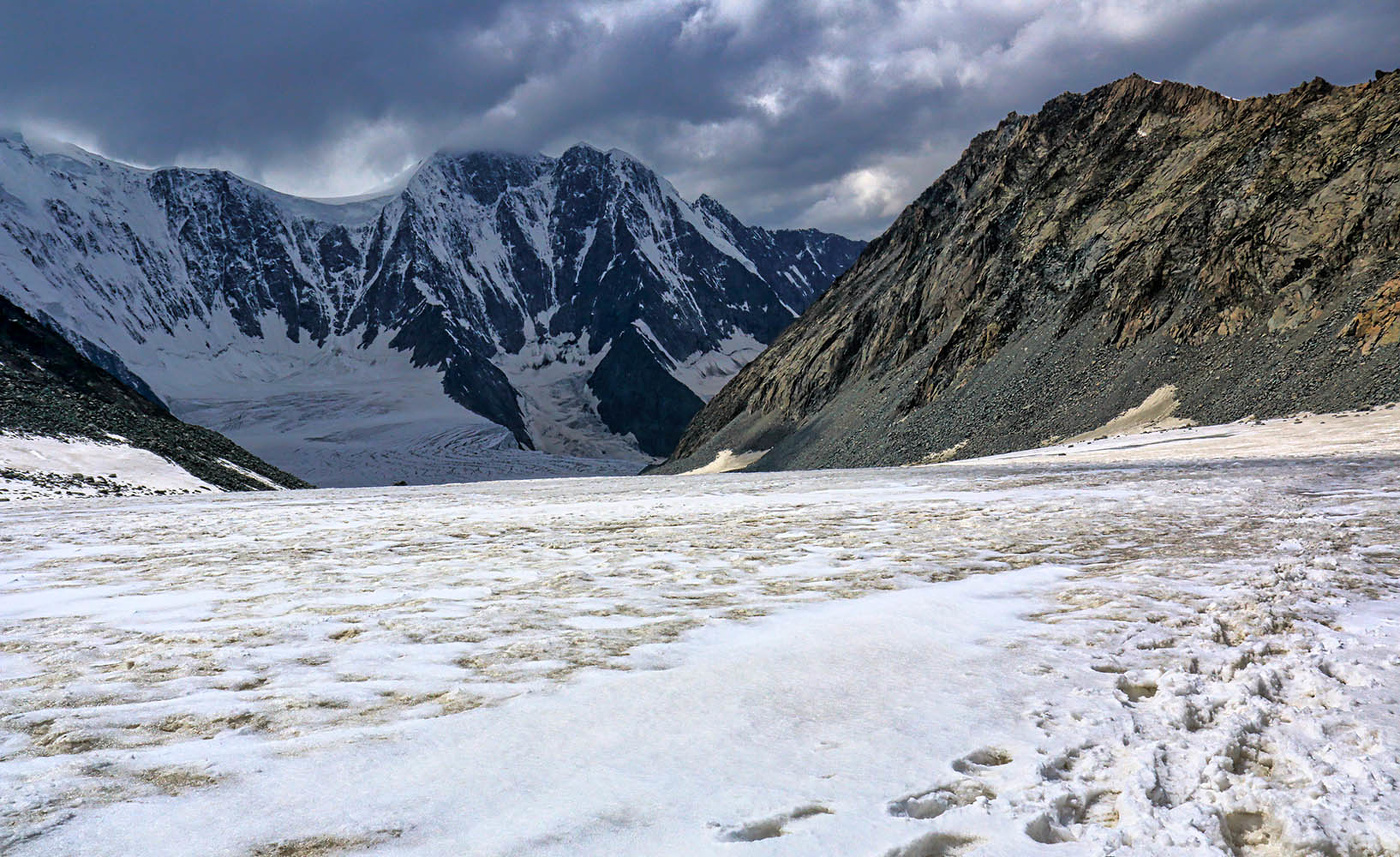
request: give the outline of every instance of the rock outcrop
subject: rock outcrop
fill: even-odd
[[[1059,95],[1033,116],[1014,115],[974,139],[962,157],[871,243],[848,272],[697,414],[665,469],[676,472],[709,461],[721,450],[769,450],[756,469],[896,464],[997,453],[1091,432],[1168,385],[1176,387],[1176,417],[1206,422],[1368,406],[1400,397],[1400,75],[1379,73],[1372,82],[1340,88],[1318,79],[1285,93],[1240,101],[1197,87],[1133,76],[1083,94]]]

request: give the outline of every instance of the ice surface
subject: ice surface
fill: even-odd
[[[564,476],[577,475],[632,475],[657,460],[637,450],[634,437],[614,435],[597,414],[598,399],[586,383],[610,346],[595,354],[589,354],[589,337],[566,334],[546,337],[540,341],[527,343],[518,354],[498,354],[493,362],[505,372],[521,395],[524,416],[538,448],[550,456],[536,456],[543,462],[563,461],[562,465],[550,472],[537,464],[539,474]],[[568,462],[592,462],[593,469],[568,470]]]
[[[28,504],[0,511],[0,831],[0,848],[18,855],[781,854],[1386,854],[1400,851],[1400,461],[1395,410],[1222,428],[1253,453],[1210,447],[1222,438],[1119,450],[1119,457],[1172,448],[1173,459],[1101,461],[1073,454],[887,470],[570,480]]]
[[[707,402],[717,394],[730,379],[734,377],[742,367],[754,359],[767,347],[746,332],[735,330],[712,350],[693,355],[680,364],[673,375],[684,383],[703,400]]]

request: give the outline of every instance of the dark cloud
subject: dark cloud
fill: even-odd
[[[1393,1],[1320,3],[1271,0],[1083,0],[1074,3],[1043,0],[866,0],[773,0],[506,0],[452,4],[414,0],[294,0],[86,2],[0,3],[0,122],[64,136],[126,161],[224,166],[291,192],[328,194],[360,191],[440,147],[557,151],[578,140],[627,149],[672,178],[690,196],[709,191],[747,219],[771,225],[815,225],[869,237],[952,162],[970,137],[1013,110],[1029,112],[1062,90],[1083,90],[1133,72],[1201,84],[1238,97],[1280,91],[1318,75],[1343,84],[1366,79],[1374,68],[1400,66],[1400,9]]]

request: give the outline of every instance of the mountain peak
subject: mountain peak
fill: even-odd
[[[48,155],[58,155],[87,164],[106,160],[70,142],[40,134],[22,132],[17,129],[0,129],[0,142],[17,151],[24,152],[35,157],[42,157]]]
[[[694,207],[730,228],[739,223],[738,219],[724,206],[717,200],[707,193],[703,193],[695,200]]]
[[[547,169],[552,161],[539,154],[528,155],[496,150],[457,151],[443,150],[430,157],[418,170],[410,181],[408,186],[426,189],[439,189],[454,195],[466,195],[484,205],[494,204],[507,189],[531,186]]]
[[[459,149],[450,147],[438,150],[426,159],[426,163],[463,162],[474,164],[496,164],[539,161],[548,159],[538,153],[523,153],[500,149]]]
[[[640,167],[650,172],[652,170],[639,159],[630,153],[619,148],[614,147],[609,149],[606,153],[610,160]]]
[[[571,164],[587,164],[601,167],[605,163],[624,167],[631,170],[652,173],[651,168],[632,154],[616,147],[605,150],[600,149],[587,142],[578,142],[566,149],[560,156],[559,161]]]
[[[568,147],[560,156],[560,160],[588,160],[593,161],[600,160],[606,155],[603,151],[586,142],[580,141]]]

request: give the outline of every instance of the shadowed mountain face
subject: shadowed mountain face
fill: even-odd
[[[557,158],[489,153],[439,154],[423,163],[400,191],[369,200],[329,203],[287,197],[220,171],[129,168],[67,146],[45,148],[11,135],[0,144],[0,288],[134,385],[145,384],[183,418],[219,429],[270,460],[327,485],[442,481],[502,474],[491,463],[506,454],[513,474],[549,469],[530,449],[574,457],[619,459],[633,468],[671,449],[693,411],[853,261],[862,244],[824,233],[747,227],[707,196],[689,204],[669,184],[627,154],[576,146]],[[641,398],[621,377],[668,376]],[[652,414],[632,411],[653,402]]]
[[[719,450],[770,449],[758,469],[895,464],[996,453],[1091,431],[1174,384],[1178,416],[1204,422],[1366,406],[1400,397],[1400,73],[1357,86],[1338,89],[1319,79],[1278,96],[1236,101],[1204,89],[1131,77],[1087,93],[1060,95],[1034,116],[1013,116],[975,139],[959,161],[918,198],[835,285],[713,399],[690,425],[667,471],[711,460]]]
[[[673,433],[674,426],[685,426],[702,407],[703,401],[692,391],[665,371],[663,367],[665,359],[635,328],[621,334],[590,377],[588,388],[598,396],[600,416],[613,432],[633,435],[644,452],[663,457],[673,449],[677,438]]]
[[[109,444],[118,439],[130,446],[155,452],[207,483],[228,490],[266,490],[272,484],[284,487],[307,487],[305,483],[265,463],[213,431],[180,422],[157,403],[143,397],[78,352],[73,346],[9,301],[0,296],[0,433],[85,438]]]

